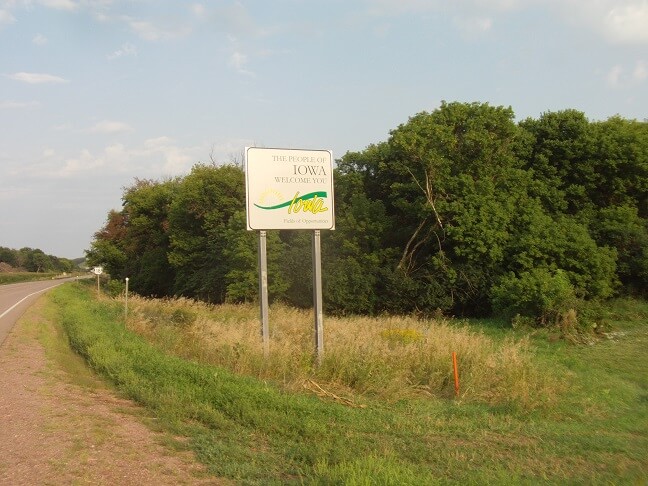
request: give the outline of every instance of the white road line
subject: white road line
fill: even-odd
[[[60,285],[60,283],[49,287],[48,287],[32,293],[26,296],[22,299],[9,308],[1,314],[0,315],[0,319],[1,319],[24,301],[29,298],[35,295],[46,291],[49,290],[54,287]]]

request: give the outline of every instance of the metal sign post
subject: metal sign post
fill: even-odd
[[[258,251],[259,255],[259,282],[260,304],[260,317],[262,326],[261,331],[262,336],[264,357],[269,357],[269,314],[268,291],[267,253],[267,236],[266,231],[259,231],[259,246]]]
[[[313,230],[312,258],[313,264],[313,291],[314,313],[315,335],[315,342],[316,362],[319,365],[323,356],[324,347],[323,338],[323,317],[322,294],[321,255],[320,230]]]
[[[93,268],[92,272],[96,274],[97,276],[97,286],[98,298],[100,295],[100,276],[103,272],[103,267],[101,266],[97,266]]]

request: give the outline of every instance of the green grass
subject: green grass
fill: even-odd
[[[244,304],[211,306],[186,299],[146,299],[130,298],[128,327],[162,350],[185,359],[224,367],[238,374],[279,383],[286,389],[301,390],[306,386],[321,395],[336,396],[362,403],[366,399],[378,399],[390,402],[413,397],[448,398],[455,394],[451,352],[456,352],[461,369],[461,401],[497,404],[511,403],[529,409],[551,405],[561,384],[550,370],[539,369],[533,361],[533,353],[524,334],[513,340],[503,332],[498,337],[489,337],[480,329],[444,319],[420,319],[410,316],[361,317],[327,317],[325,327],[325,352],[317,367],[313,358],[312,313],[275,303],[270,310],[270,354],[264,357],[259,335],[258,307]]]
[[[2,272],[0,275],[0,285],[24,282],[36,281],[41,280],[49,280],[56,277],[61,275],[58,273],[46,273],[24,272]]]
[[[621,333],[592,345],[571,345],[562,341],[549,343],[540,333],[530,338],[537,351],[534,358],[539,366],[549,367],[564,380],[564,390],[553,407],[526,409],[511,402],[493,404],[447,399],[406,398],[393,401],[366,398],[366,408],[355,408],[320,400],[312,394],[289,392],[268,381],[237,375],[221,367],[188,361],[163,352],[123,326],[123,309],[112,301],[95,301],[92,292],[82,286],[64,285],[47,294],[59,308],[59,318],[68,335],[71,346],[122,393],[149,408],[159,419],[160,424],[176,435],[186,436],[188,444],[215,475],[244,484],[563,484],[644,484],[648,479],[648,353],[648,305],[639,303],[617,303],[609,317],[613,329]]]

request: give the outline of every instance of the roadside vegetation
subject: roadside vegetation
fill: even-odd
[[[39,274],[51,274],[70,273],[79,270],[79,264],[83,262],[83,258],[72,260],[45,254],[42,250],[25,247],[18,250],[0,246],[0,277],[7,277],[3,274],[10,273],[19,273],[27,275],[31,273]]]
[[[418,113],[391,131],[388,139],[338,158],[334,172],[336,230],[322,233],[323,299],[325,314],[325,352],[319,367],[313,361],[312,306],[311,234],[304,231],[269,231],[267,235],[271,333],[270,353],[266,359],[261,348],[257,316],[258,278],[256,233],[246,230],[245,173],[241,164],[196,164],[186,176],[156,180],[137,180],[123,192],[121,209],[110,211],[87,252],[88,265],[102,265],[110,276],[109,291],[119,296],[128,277],[131,292],[151,298],[132,297],[127,323],[116,302],[94,301],[89,293],[55,290],[73,347],[129,396],[150,407],[189,444],[216,474],[248,483],[395,484],[473,483],[642,483],[647,480],[648,429],[648,341],[648,122],[615,117],[593,122],[577,110],[563,110],[516,122],[512,108],[481,103],[443,102],[435,111]],[[460,393],[455,397],[451,353],[459,357]]]
[[[23,272],[0,272],[0,285],[7,284],[25,282],[35,281],[40,280],[49,280],[57,277],[61,275],[58,273],[45,273]]]
[[[592,334],[588,344],[573,343],[547,328],[512,328],[503,320],[421,320],[410,318],[326,318],[326,356],[320,369],[312,364],[309,314],[282,306],[272,306],[272,344],[269,361],[263,361],[255,307],[244,305],[207,306],[186,300],[166,301],[135,299],[126,323],[122,300],[98,299],[92,286],[81,283],[61,286],[49,293],[73,349],[126,396],[148,407],[159,425],[177,437],[176,446],[191,448],[213,474],[245,484],[535,484],[539,483],[640,484],[648,479],[648,354],[648,304],[634,300],[617,300],[605,307],[606,333]],[[458,398],[453,396],[449,351],[458,351],[462,390]]]
[[[518,406],[528,409],[552,404],[561,382],[553,376],[551,370],[541,370],[534,361],[528,337],[494,339],[464,323],[443,318],[431,319],[392,316],[374,317],[326,317],[325,353],[318,367],[314,364],[313,312],[275,303],[270,310],[270,353],[266,360],[260,345],[258,307],[251,304],[224,304],[215,306],[185,299],[160,300],[133,297],[128,300],[130,308],[127,327],[164,351],[192,361],[221,366],[236,373],[274,382],[291,391],[308,390],[353,404],[370,398],[390,402],[408,398],[449,398],[455,394],[452,361],[452,351],[459,356],[463,378],[461,399],[465,401]]]
[[[327,314],[350,315],[412,314],[502,318],[540,327],[568,322],[587,331],[602,321],[591,304],[618,296],[648,297],[648,122],[615,118],[593,122],[576,110],[549,112],[516,123],[513,109],[484,103],[443,103],[435,111],[418,113],[392,131],[388,139],[359,152],[347,153],[337,160],[334,174],[336,230],[322,232],[324,307]],[[123,191],[123,207],[108,214],[105,226],[96,233],[87,257],[90,265],[102,265],[115,280],[131,279],[131,290],[145,296],[190,298],[216,304],[250,302],[257,298],[257,237],[245,227],[245,181],[242,165],[196,164],[186,176],[162,180],[137,180]],[[311,236],[306,231],[269,231],[267,239],[270,300],[304,308],[311,306]]]
[[[85,260],[84,258],[72,260],[45,254],[41,249],[24,248],[17,250],[0,246],[0,285],[41,280],[48,280],[72,274],[77,275],[84,273],[80,266]]]

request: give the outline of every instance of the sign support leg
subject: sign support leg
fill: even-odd
[[[259,233],[259,246],[258,250],[259,258],[259,279],[260,309],[261,331],[262,336],[264,357],[267,358],[269,355],[269,319],[268,286],[267,255],[267,238],[266,231],[262,230]]]
[[[321,249],[320,230],[313,230],[313,243],[312,247],[313,259],[313,291],[314,313],[315,335],[315,340],[316,362],[319,365],[323,356],[324,345],[323,344],[323,317],[322,294],[321,258]]]

